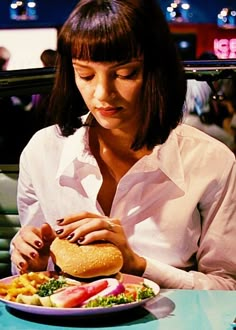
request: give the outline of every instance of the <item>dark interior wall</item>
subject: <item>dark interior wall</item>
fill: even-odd
[[[0,28],[35,26],[61,26],[77,2],[77,0],[37,0],[38,6],[37,10],[38,12],[38,20],[34,22],[15,22],[10,20],[9,15],[9,8],[10,0],[0,1]],[[217,15],[221,8],[226,7],[230,7],[236,10],[236,0],[188,0],[191,5],[191,22],[196,23],[215,23]],[[166,7],[166,6],[170,4],[171,0],[157,0],[160,4],[164,12]]]

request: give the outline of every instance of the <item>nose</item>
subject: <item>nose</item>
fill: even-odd
[[[95,98],[100,101],[107,101],[112,98],[114,97],[114,89],[111,81],[106,77],[100,77],[102,78],[98,78],[96,84],[95,83],[94,96]]]

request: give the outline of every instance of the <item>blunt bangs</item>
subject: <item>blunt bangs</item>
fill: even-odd
[[[64,39],[59,41],[58,50],[60,53],[60,46],[62,47],[61,51],[63,55],[66,49],[71,58],[75,58],[81,60],[97,62],[118,62],[130,60],[130,59],[139,57],[142,52],[141,47],[134,32],[135,30],[130,25],[129,12],[126,5],[125,10],[121,10],[122,3],[109,2],[105,1],[92,1],[84,5],[83,5],[81,0],[81,5],[78,16],[77,9],[72,15],[65,27],[68,33],[63,33]]]
[[[82,126],[81,116],[88,111],[76,85],[73,64],[73,59],[91,62],[126,62],[139,58],[143,58],[143,80],[142,89],[139,96],[142,120],[130,149],[138,150],[144,146],[151,150],[155,145],[164,143],[172,130],[182,121],[183,111],[182,111],[186,93],[186,79],[184,69],[164,15],[156,0],[80,0],[63,26],[59,34],[57,46],[58,54],[58,68],[51,103],[52,123],[56,123],[60,126],[63,137],[73,134],[76,129]]]

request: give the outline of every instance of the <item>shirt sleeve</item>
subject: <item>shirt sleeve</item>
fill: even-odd
[[[145,272],[144,271],[143,277],[147,278],[157,283],[160,287],[164,288],[187,289],[193,289],[194,287],[194,283],[193,274],[189,272],[184,271],[174,267],[155,260],[150,259],[146,259],[146,263],[147,261]]]
[[[146,259],[147,263],[143,277],[149,278],[165,288],[187,289],[210,290],[236,290],[236,246],[235,242],[236,234],[236,165],[235,161],[225,162],[225,169],[219,182],[215,182],[215,186],[207,188],[201,202],[199,204],[200,211],[202,218],[202,232],[196,257],[197,263],[197,271],[185,271],[152,259]]]
[[[32,225],[30,226],[40,227],[45,222],[44,215],[42,211],[41,206],[35,191],[30,175],[30,169],[29,162],[25,153],[23,152],[20,159],[20,168],[18,181],[17,196],[17,203],[20,221],[21,226]]]
[[[27,167],[27,163],[24,157],[24,154],[22,153],[20,164],[20,169],[18,181],[17,198],[17,203],[20,222],[21,227],[28,225],[37,226],[35,227],[40,227],[44,221],[43,214],[38,200],[32,186],[30,178],[26,169]],[[12,275],[18,274],[19,272],[16,266],[12,262],[11,267],[11,271]],[[10,254],[12,253],[13,247],[12,243],[10,243]],[[19,234],[17,233],[13,238]]]

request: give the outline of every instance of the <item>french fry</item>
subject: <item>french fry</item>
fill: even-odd
[[[40,285],[49,281],[50,277],[44,273],[40,273],[30,272],[21,275],[15,278],[9,283],[1,283],[0,281],[0,296],[7,300],[12,301],[16,301],[17,296],[20,294],[28,295],[32,295],[36,293],[37,292]]]

